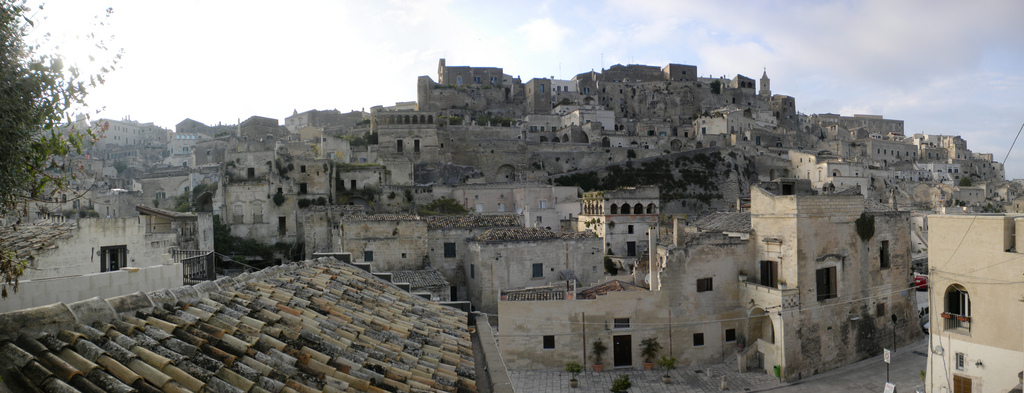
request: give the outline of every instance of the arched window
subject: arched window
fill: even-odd
[[[642,204],[638,203],[634,206],[633,210],[634,214],[643,214],[644,212],[644,208]]]
[[[648,214],[656,214],[656,208],[654,204],[652,203],[647,205],[646,212]]]
[[[945,329],[963,329],[970,330],[971,316],[971,305],[968,291],[963,286],[956,284],[948,286],[945,292],[945,300],[943,317],[945,320]]]
[[[618,214],[618,207],[616,204],[612,204],[610,208],[610,214]]]
[[[621,214],[631,214],[631,209],[629,204],[623,204],[621,208]]]

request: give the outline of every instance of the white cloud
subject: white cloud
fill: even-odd
[[[544,18],[540,19],[533,19],[516,29],[525,36],[526,42],[526,47],[530,49],[546,51],[556,51],[562,48],[562,43],[565,37],[570,33],[570,29],[562,26],[557,23],[550,18]]]

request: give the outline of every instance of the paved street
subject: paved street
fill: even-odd
[[[674,384],[666,385],[661,383],[661,370],[648,371],[629,369],[604,371],[599,373],[589,371],[579,375],[580,384],[577,389],[571,389],[568,385],[569,374],[563,372],[545,371],[510,371],[510,378],[516,392],[563,392],[567,393],[608,392],[612,380],[620,374],[628,374],[634,386],[628,392],[669,392],[694,393],[721,392],[721,381],[724,376],[729,391],[738,392],[770,391],[774,393],[835,392],[851,393],[858,392],[883,392],[885,382],[886,367],[880,355],[837,370],[803,379],[791,384],[780,383],[777,379],[761,373],[739,373],[734,364],[695,368],[680,368],[672,372]],[[894,352],[891,368],[891,378],[900,393],[914,393],[916,388],[924,386],[918,374],[926,365],[927,337]]]

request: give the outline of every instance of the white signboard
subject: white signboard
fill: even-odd
[[[884,356],[883,354],[884,362],[887,363],[891,363],[891,353],[889,349],[884,349]]]
[[[895,386],[893,383],[889,382],[887,382],[885,386],[885,388],[884,393],[896,393]]]

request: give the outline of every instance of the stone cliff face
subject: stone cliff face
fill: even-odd
[[[711,148],[672,154],[650,159],[614,164],[592,170],[584,170],[569,174],[553,176],[553,183],[559,185],[577,185],[586,191],[611,189],[644,185],[656,185],[660,188],[661,212],[665,215],[681,214],[692,216],[733,206],[736,200],[745,194],[751,184],[757,181],[757,173],[754,160],[735,149],[721,148]]]

